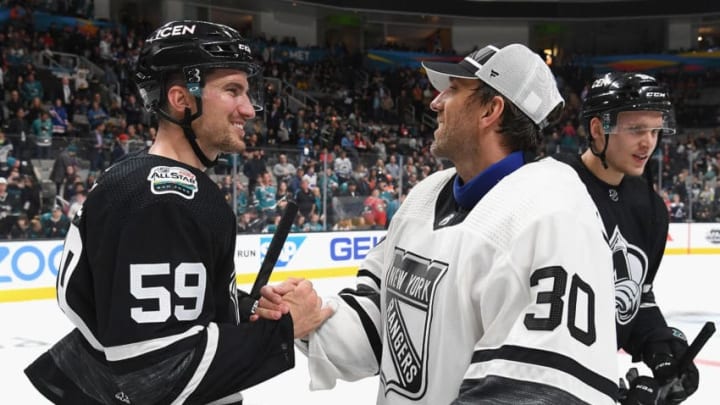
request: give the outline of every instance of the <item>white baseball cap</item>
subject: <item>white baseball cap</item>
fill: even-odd
[[[511,44],[499,49],[495,46],[489,45],[468,55],[461,61],[457,63],[437,62],[422,62],[431,83],[435,89],[442,92],[449,86],[451,77],[481,80],[507,98],[542,129],[550,123],[557,117],[548,117],[558,105],[564,105],[564,100],[560,94],[552,72],[540,56],[521,44]]]

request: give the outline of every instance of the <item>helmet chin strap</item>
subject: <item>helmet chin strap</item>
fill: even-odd
[[[192,114],[190,107],[185,107],[184,114],[182,121],[176,119],[172,117],[166,112],[159,108],[155,111],[166,119],[181,127],[185,136],[194,152],[202,164],[207,168],[215,166],[219,159],[211,160],[206,156],[197,143],[197,138],[191,126],[192,121],[198,118],[202,113],[202,102],[200,97],[195,96],[198,108],[197,113]]]
[[[608,169],[608,165],[606,159],[606,153],[608,145],[609,139],[609,133],[604,133],[605,139],[605,143],[603,148],[602,151],[597,152],[594,148],[594,146],[593,148],[594,142],[590,141],[589,144],[589,148],[592,154],[599,158],[600,158],[601,162],[603,166],[606,171]]]

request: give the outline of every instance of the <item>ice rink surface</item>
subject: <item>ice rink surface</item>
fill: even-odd
[[[34,301],[0,304],[0,318],[4,322],[0,332],[0,405],[29,405],[50,403],[34,390],[22,371],[30,362],[71,329],[70,325],[53,300]],[[692,340],[706,321],[713,321],[720,328],[720,255],[665,256],[656,284],[656,297],[667,318],[670,325],[678,327]],[[377,390],[377,377],[354,382],[339,382],[335,390],[311,392],[308,388],[308,381],[305,358],[297,352],[295,368],[267,382],[245,391],[245,405],[299,404],[304,405],[374,404]],[[700,371],[700,386],[698,392],[684,403],[690,405],[708,405],[720,403],[720,331],[710,339],[695,361]],[[320,294],[332,294],[353,283],[352,278],[312,280]],[[631,367],[630,357],[619,353],[621,376]],[[647,370],[641,369],[641,374],[648,374]]]

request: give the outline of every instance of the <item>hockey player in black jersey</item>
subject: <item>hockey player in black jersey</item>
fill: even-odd
[[[589,148],[581,155],[564,158],[579,174],[599,209],[613,256],[616,296],[616,318],[618,347],[632,355],[633,361],[642,361],[652,370],[656,385],[662,386],[678,378],[662,404],[678,404],[698,389],[698,369],[692,364],[688,370],[678,370],[678,360],[688,346],[684,335],[678,330],[668,326],[662,313],[655,301],[653,283],[664,252],[668,230],[668,212],[661,198],[654,192],[647,164],[657,146],[661,136],[674,134],[675,130],[672,106],[668,90],[652,76],[635,73],[608,73],[593,83],[584,101],[580,119],[588,134]],[[633,400],[635,395],[628,395],[633,404],[652,403]],[[642,377],[646,387],[653,384]]]
[[[244,126],[262,108],[252,83],[261,68],[254,62],[248,45],[235,29],[222,25],[199,21],[176,21],[167,23],[150,35],[141,51],[135,80],[146,107],[160,118],[155,143],[145,152],[129,157],[106,170],[89,193],[82,210],[77,214],[66,238],[57,281],[57,299],[60,307],[76,328],[26,369],[26,374],[41,393],[57,404],[241,404],[241,390],[266,380],[294,366],[293,330],[303,326],[302,311],[289,315],[287,306],[263,312],[263,319],[239,313],[234,264],[237,220],[220,191],[204,170],[214,164],[220,152],[238,153],[244,151]],[[308,303],[316,306],[318,298],[310,296]]]

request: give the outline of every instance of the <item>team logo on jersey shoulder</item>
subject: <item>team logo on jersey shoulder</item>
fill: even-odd
[[[433,302],[435,293],[441,280],[448,270],[448,264],[431,260],[396,247],[393,262],[385,276],[387,291],[385,299],[386,315],[384,323],[386,342],[382,363],[390,365],[382,367],[381,378],[386,396],[389,391],[394,391],[411,399],[418,399],[424,397],[427,387],[427,360],[430,343],[430,333],[433,314]]]
[[[632,244],[625,238],[616,226],[608,243],[613,255],[613,260],[615,281],[616,318],[618,323],[624,325],[629,323],[636,315],[640,307],[644,283],[648,272],[649,262],[646,254],[641,248]]]
[[[178,167],[157,166],[152,168],[147,178],[150,183],[151,191],[155,195],[168,194],[176,194],[187,199],[193,199],[198,189],[198,184],[196,176],[190,171],[184,168]]]

